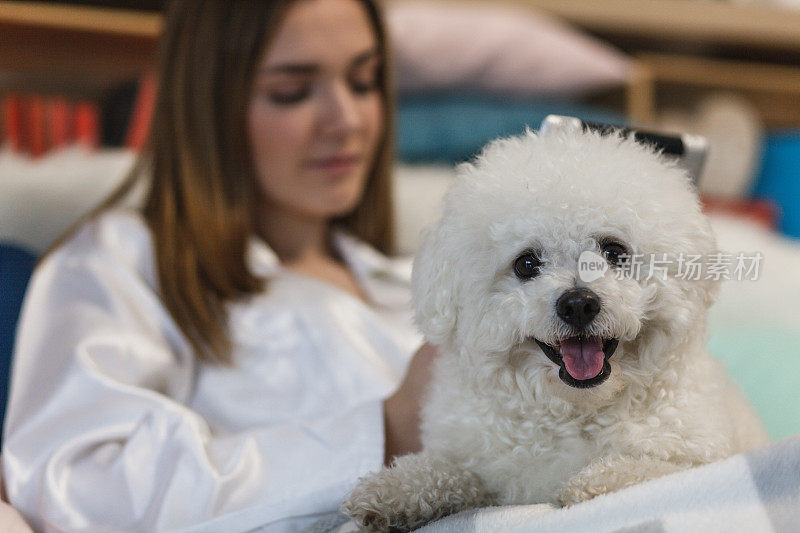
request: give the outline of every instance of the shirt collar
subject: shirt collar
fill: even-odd
[[[348,267],[362,284],[367,286],[376,280],[383,282],[391,282],[407,285],[411,277],[412,257],[389,258],[365,242],[339,228],[334,228],[332,232],[333,245]],[[280,269],[280,262],[276,254],[263,239],[256,236],[251,236],[248,243],[248,254],[247,259],[249,268],[256,276],[271,277],[278,273]]]
[[[278,273],[280,266],[280,262],[275,252],[267,245],[265,241],[256,236],[251,236],[248,241],[246,261],[251,272],[258,277],[271,277]]]

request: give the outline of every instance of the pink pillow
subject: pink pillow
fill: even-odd
[[[392,3],[387,6],[389,32],[392,40],[399,92],[404,93],[455,89],[525,97],[580,95],[599,88],[623,85],[628,79],[630,58],[608,45],[533,11],[486,6],[413,1]]]

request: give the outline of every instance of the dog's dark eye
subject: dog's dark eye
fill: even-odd
[[[541,263],[537,256],[533,253],[528,252],[522,255],[515,260],[514,267],[514,272],[517,277],[524,280],[532,278],[538,275]]]
[[[622,244],[612,241],[602,243],[601,248],[603,257],[613,265],[619,265],[627,261],[629,255],[627,249]]]

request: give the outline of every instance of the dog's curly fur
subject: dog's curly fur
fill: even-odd
[[[671,161],[623,135],[566,130],[540,134],[531,132],[491,143],[475,161],[459,166],[457,179],[446,196],[442,219],[428,232],[415,262],[413,280],[418,323],[428,339],[443,349],[423,412],[423,452],[398,459],[392,467],[362,480],[341,509],[368,530],[409,530],[453,512],[487,504],[553,503],[564,506],[685,468],[714,461],[767,442],[763,427],[720,366],[704,351],[706,312],[716,297],[717,283],[703,272],[700,280],[676,276],[674,260],[681,254],[715,254],[715,241],[688,176]],[[575,334],[619,339],[619,345],[608,361],[611,371],[604,383],[588,388],[571,387],[559,377],[560,367],[546,356],[534,339],[554,346]],[[578,257],[588,249],[602,255],[602,243],[610,239],[624,245],[629,252],[673,259],[668,275],[648,276],[647,264],[638,277],[606,275],[585,284],[578,275]],[[602,303],[597,316],[579,331],[559,316],[555,302],[566,291],[580,287],[591,290]],[[541,262],[535,277],[523,280],[513,272],[516,257],[533,250]]]

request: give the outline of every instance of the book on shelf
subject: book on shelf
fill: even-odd
[[[102,146],[125,147],[140,152],[145,145],[155,104],[157,82],[151,73],[137,80],[109,90],[104,96],[92,100],[70,98],[59,95],[45,95],[33,93],[9,93],[0,98],[0,140],[6,143],[13,151],[26,154],[32,157],[40,157],[53,150],[76,144],[91,150]]]

